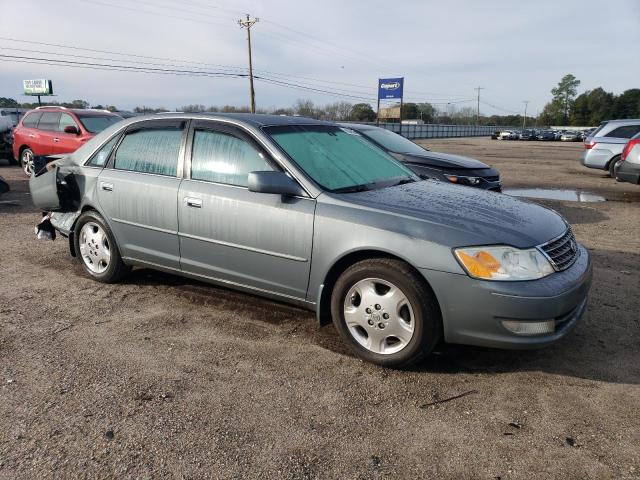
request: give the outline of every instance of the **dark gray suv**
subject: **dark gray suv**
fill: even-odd
[[[29,180],[32,197],[38,208],[57,211],[51,222],[68,238],[72,255],[79,257],[88,275],[101,282],[116,282],[135,265],[158,269],[295,304],[315,311],[321,325],[332,321],[346,342],[364,359],[387,366],[405,366],[431,351],[439,341],[509,348],[541,346],[556,341],[570,331],[584,312],[591,280],[591,262],[587,250],[576,242],[570,227],[560,215],[544,207],[492,192],[422,179],[355,131],[334,124],[299,118],[260,115],[174,114],[130,119],[108,128],[67,158],[54,162],[48,171]]]

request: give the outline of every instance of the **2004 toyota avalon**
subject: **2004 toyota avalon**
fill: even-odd
[[[564,336],[582,316],[591,280],[591,262],[587,250],[576,242],[566,220],[551,210],[493,192],[419,179],[413,172],[353,130],[333,124],[302,118],[258,115],[174,114],[130,119],[110,127],[65,159],[56,161],[47,173],[31,177],[30,186],[33,202],[41,209],[62,212],[52,216],[55,227],[68,237],[72,255],[79,256],[88,275],[98,281],[115,283],[134,266],[155,268],[292,303],[314,310],[321,325],[332,321],[343,338],[363,359],[387,366],[404,366],[429,353],[439,341],[507,348],[523,348],[548,344]]]

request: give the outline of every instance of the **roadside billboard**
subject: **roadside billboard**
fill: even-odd
[[[23,91],[24,95],[35,96],[42,96],[53,95],[53,89],[51,80],[43,79],[37,79],[33,80],[23,80]]]
[[[379,79],[378,86],[378,100],[393,99],[402,99],[403,95],[403,88],[404,78],[402,77],[400,78],[395,78]]]

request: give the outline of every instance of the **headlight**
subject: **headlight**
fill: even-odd
[[[451,175],[446,174],[444,175],[451,183],[458,183],[464,185],[478,185],[482,180],[478,177]]]
[[[485,280],[504,281],[529,280],[542,278],[554,272],[552,265],[542,253],[534,248],[523,250],[507,246],[488,246],[484,247],[471,247],[454,249],[455,255],[464,268],[471,277]]]

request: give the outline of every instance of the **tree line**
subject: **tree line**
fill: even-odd
[[[606,91],[601,87],[586,91],[577,96],[577,88],[581,83],[574,75],[568,74],[563,77],[555,88],[551,90],[552,100],[546,104],[539,116],[539,123],[543,125],[574,126],[595,126],[606,120],[613,119],[640,118],[640,89],[636,88],[626,90],[618,95]]]

